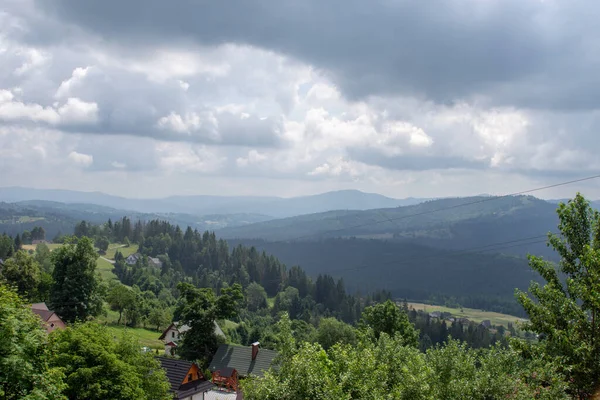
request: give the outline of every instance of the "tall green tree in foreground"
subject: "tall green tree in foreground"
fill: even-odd
[[[371,329],[375,339],[378,339],[383,332],[390,336],[398,335],[405,340],[406,345],[418,346],[418,333],[410,322],[405,311],[400,309],[393,301],[387,300],[386,302],[365,308],[362,315],[361,325],[363,328],[367,327]]]
[[[538,359],[523,360],[515,350],[496,347],[489,350],[475,350],[451,340],[448,345],[431,349],[425,354],[413,346],[408,346],[398,331],[393,338],[383,331],[375,341],[370,335],[361,335],[356,345],[336,344],[326,351],[318,344],[305,342],[297,345],[292,336],[290,319],[285,314],[278,323],[281,340],[279,347],[278,370],[270,370],[264,377],[247,379],[242,382],[244,398],[248,400],[293,400],[366,399],[423,400],[492,400],[499,399],[526,400],[537,399],[550,400],[567,399],[564,390],[564,384],[554,371],[552,363],[540,363]]]
[[[78,238],[77,243],[69,242],[52,252],[52,260],[54,265],[53,276],[54,281],[50,293],[50,302],[55,312],[66,322],[83,321],[89,317],[98,315],[102,309],[102,302],[101,291],[95,273],[97,254],[94,248],[92,240],[86,237]]]
[[[199,289],[188,283],[180,283],[177,287],[180,293],[180,301],[175,311],[174,318],[180,323],[188,325],[191,329],[184,334],[181,346],[178,350],[179,355],[186,359],[207,362],[218,346],[218,339],[214,331],[214,324],[217,319],[231,318],[237,315],[243,297],[242,288],[238,283],[230,287],[222,289],[220,296],[216,296],[213,290],[209,288],[203,288]]]
[[[524,328],[540,334],[540,341],[544,354],[559,360],[570,383],[573,394],[581,398],[587,398],[598,385],[600,381],[600,213],[592,209],[588,201],[579,194],[566,204],[560,203],[558,211],[560,235],[549,234],[549,243],[560,256],[558,267],[540,257],[529,256],[529,265],[547,282],[543,285],[533,282],[529,288],[529,293],[517,291],[516,296],[529,316],[529,321]]]
[[[18,250],[14,256],[6,260],[0,272],[0,276],[10,285],[14,286],[22,297],[32,302],[38,301],[38,291],[41,280],[41,273],[39,265],[32,256],[22,250]]]
[[[140,352],[141,344],[125,333],[117,342],[106,327],[93,322],[89,322],[53,332],[51,336],[51,349],[54,355],[51,361],[52,366],[60,368],[65,374],[65,379],[68,386],[64,392],[70,400],[102,400],[106,399],[121,400],[137,399],[148,400],[169,400],[173,397],[168,392],[169,386],[165,373],[155,358],[149,353]]]
[[[16,293],[4,285],[0,284],[0,399],[12,400],[21,399],[34,400],[66,399],[61,393],[65,387],[63,380],[63,375],[60,370],[49,366],[50,353],[48,349],[46,332],[42,330],[41,320],[30,311]]]

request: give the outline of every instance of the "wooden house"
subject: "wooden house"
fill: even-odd
[[[158,357],[161,367],[165,370],[170,386],[170,391],[173,395],[173,399],[178,400],[205,400],[205,394],[209,392],[215,385],[206,379],[197,364],[191,362],[178,359],[163,357]]]
[[[44,327],[48,333],[49,333],[57,329],[62,329],[66,327],[65,323],[64,323],[56,313],[48,309],[45,303],[36,303],[31,306],[32,311],[41,318]]]
[[[238,372],[233,368],[229,367],[225,367],[215,371],[212,374],[212,382],[220,388],[230,391],[237,392],[239,384]]]

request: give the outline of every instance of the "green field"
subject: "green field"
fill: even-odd
[[[164,343],[158,339],[162,332],[141,328],[133,328],[114,324],[116,325],[107,325],[107,327],[111,333],[116,337],[114,338],[119,338],[122,334],[125,331],[137,338],[142,346],[146,346],[155,349],[164,350]]]
[[[416,310],[422,310],[429,313],[435,311],[446,312],[450,313],[453,317],[457,317],[466,318],[474,322],[479,323],[484,320],[490,320],[493,325],[502,325],[507,327],[510,322],[516,327],[518,322],[524,319],[510,315],[467,308],[453,308],[442,306],[432,305],[421,303],[408,303],[409,308],[413,308]]]
[[[53,250],[62,246],[62,244],[58,243],[49,243],[51,244],[46,244],[51,252]],[[22,249],[28,251],[30,250],[35,251],[37,246],[38,245],[22,245]]]
[[[105,255],[103,256],[109,259],[114,259],[115,254],[117,250],[120,251],[123,256],[126,257],[137,252],[138,250],[138,245],[136,244],[132,244],[128,247],[124,247],[124,245],[120,244],[111,244],[108,249]]]

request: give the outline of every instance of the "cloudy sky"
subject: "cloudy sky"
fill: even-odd
[[[436,1],[388,0],[177,0],[0,0],[0,185],[101,191],[133,197],[179,194],[275,195],[289,196],[352,188],[398,197],[466,195],[482,193],[504,194],[600,173],[600,8],[594,1],[522,0],[450,0]],[[571,196],[575,190],[600,198],[600,180],[537,193],[541,197]]]

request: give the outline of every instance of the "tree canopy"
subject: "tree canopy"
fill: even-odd
[[[95,400],[112,399],[116,400],[123,399],[169,400],[172,398],[168,391],[169,386],[164,372],[155,358],[150,353],[142,353],[140,344],[125,333],[117,342],[105,327],[93,322],[89,322],[53,332],[51,336],[51,348],[54,354],[51,365],[64,371],[67,387],[64,392],[68,398],[74,400],[82,399]]]
[[[545,354],[550,357],[558,358],[571,385],[571,391],[580,396],[590,395],[600,382],[600,213],[592,209],[588,201],[578,193],[575,198],[565,203],[561,203],[557,209],[560,234],[549,234],[549,244],[561,256],[558,266],[540,257],[529,256],[529,265],[547,282],[543,285],[536,282],[531,283],[528,294],[517,290],[517,298],[529,316],[529,322],[525,324],[525,328],[538,333]]]
[[[102,308],[102,294],[95,274],[97,254],[90,239],[86,237],[78,238],[77,243],[69,242],[52,252],[52,259],[54,266],[53,275],[53,282],[50,293],[50,302],[55,312],[66,322],[83,321],[89,317],[98,315]]]
[[[180,293],[180,300],[174,315],[175,320],[182,324],[188,325],[191,329],[184,333],[181,345],[178,349],[178,353],[184,358],[193,361],[198,360],[206,364],[216,349],[218,344],[214,324],[217,319],[235,317],[238,311],[240,303],[243,299],[242,290],[240,284],[235,284],[231,287],[222,289],[218,297],[212,289],[202,288],[196,288],[192,285],[187,283],[180,283],[177,287]]]
[[[16,293],[11,289],[0,283],[0,398],[8,400],[53,400],[66,399],[61,393],[65,387],[61,370],[50,365],[51,352],[48,347],[47,333],[42,329],[41,320],[29,310]]]

